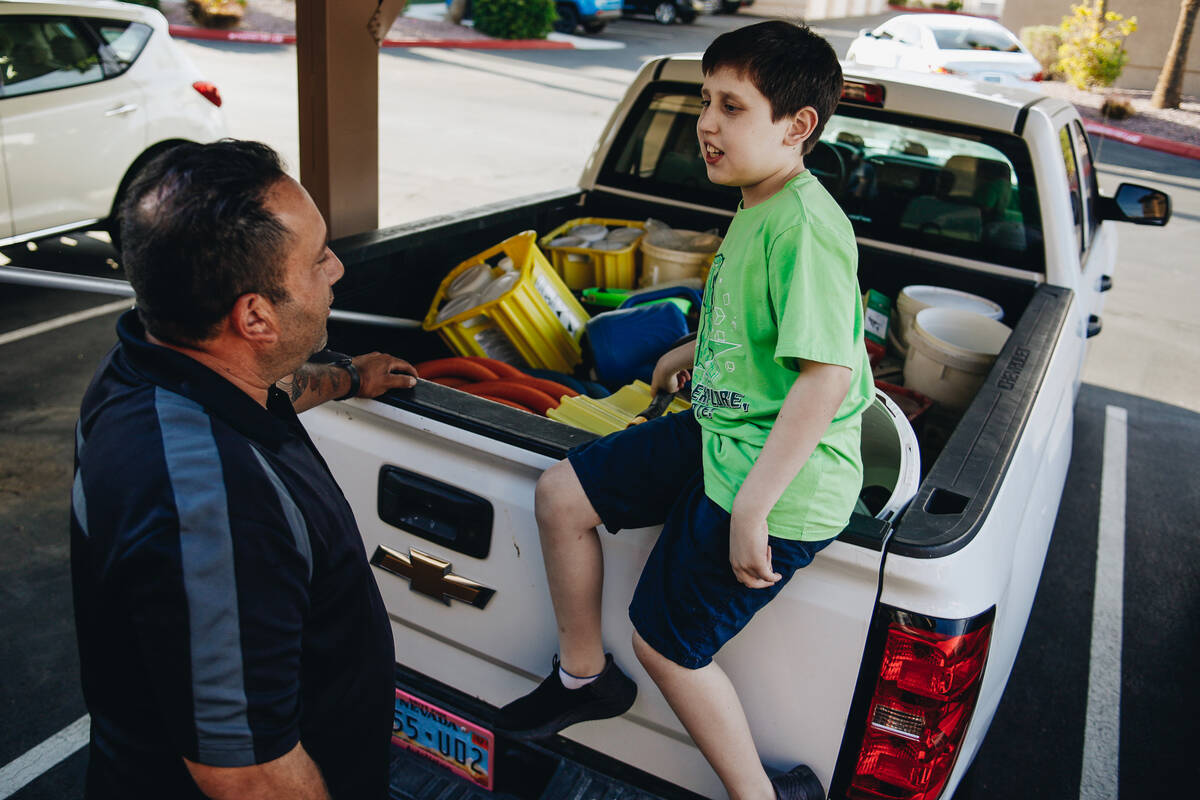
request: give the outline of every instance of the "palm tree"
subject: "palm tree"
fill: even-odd
[[[1200,10],[1200,0],[1181,0],[1180,14],[1171,46],[1151,99],[1151,106],[1157,108],[1178,108],[1181,101],[1183,79],[1189,45],[1198,10]]]

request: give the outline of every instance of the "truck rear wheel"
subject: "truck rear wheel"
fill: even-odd
[[[574,6],[567,4],[559,4],[557,7],[558,17],[553,26],[555,31],[562,33],[570,34],[574,33],[579,24],[580,20],[579,14],[577,10]]]

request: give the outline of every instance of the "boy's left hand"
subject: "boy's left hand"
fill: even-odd
[[[773,571],[771,560],[771,549],[768,543],[768,528],[765,518],[739,513],[735,510],[731,515],[730,526],[730,563],[736,578],[742,584],[752,589],[767,588],[782,579],[782,575]]]

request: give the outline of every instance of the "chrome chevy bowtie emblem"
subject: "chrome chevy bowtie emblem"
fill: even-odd
[[[481,609],[485,607],[496,591],[451,572],[452,564],[421,551],[410,548],[407,556],[380,544],[370,559],[371,564],[392,574],[409,580],[412,590],[439,600],[449,606],[452,598]]]

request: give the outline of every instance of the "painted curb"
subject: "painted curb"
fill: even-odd
[[[427,47],[469,49],[515,50],[554,50],[575,49],[574,45],[569,42],[534,39],[507,40],[499,39],[385,39],[381,46],[386,48],[401,47]],[[170,36],[177,38],[214,41],[290,45],[296,42],[296,34],[270,33],[252,31],[218,30],[173,24],[169,26]]]
[[[1085,130],[1092,134],[1137,146],[1187,158],[1200,160],[1200,146],[1133,132],[1089,120],[1084,120]]]

